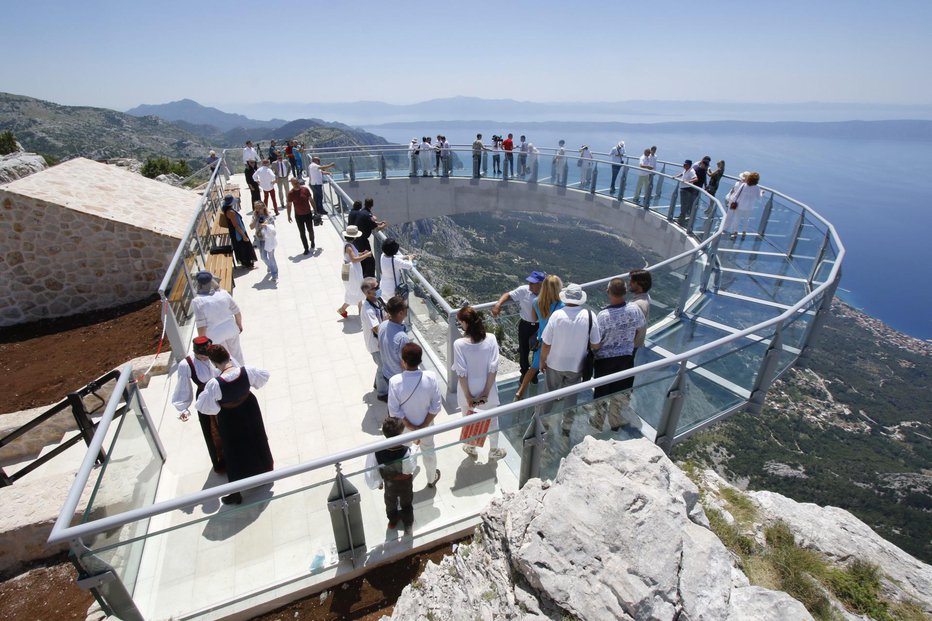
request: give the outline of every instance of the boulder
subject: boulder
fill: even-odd
[[[8,183],[40,171],[46,169],[47,165],[45,160],[42,156],[32,153],[21,152],[16,152],[0,157],[0,184]]]
[[[392,619],[552,619],[575,618],[582,620],[633,619],[727,620],[774,619],[812,619],[801,604],[786,594],[748,585],[723,544],[708,530],[697,487],[654,444],[646,440],[600,441],[588,437],[565,458],[553,482],[529,481],[521,491],[493,501],[483,515],[473,542],[435,565],[429,564],[420,578],[404,590],[393,611]]]

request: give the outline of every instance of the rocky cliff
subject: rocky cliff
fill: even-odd
[[[45,159],[41,156],[36,154],[19,151],[0,157],[0,184],[8,183],[15,180],[43,170],[47,167]]]

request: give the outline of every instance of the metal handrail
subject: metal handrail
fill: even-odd
[[[231,493],[239,492],[363,456],[398,444],[399,437],[378,441],[303,463],[204,490],[73,527],[64,526],[73,513],[90,472],[95,451],[89,450],[62,512],[52,530],[49,543],[57,543],[101,532],[129,523],[193,505]],[[830,234],[838,249],[831,271],[825,281],[778,316],[678,354],[616,373],[530,397],[520,402],[502,405],[470,416],[437,424],[427,428],[402,434],[401,438],[407,442],[457,429],[474,422],[501,416],[644,373],[682,363],[728,343],[733,342],[790,319],[801,309],[832,289],[839,275],[840,267],[846,251],[833,226],[804,204],[779,194],[807,212],[812,213],[828,225]],[[113,401],[107,408],[91,447],[99,449],[116,406]],[[695,248],[658,265],[673,261],[704,248],[704,244],[721,235],[721,222],[719,230]],[[119,392],[123,391],[127,379],[122,371],[117,387]],[[720,211],[724,211],[719,200],[709,196]],[[597,284],[605,280],[599,280],[589,284]]]

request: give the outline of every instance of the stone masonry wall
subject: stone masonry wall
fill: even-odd
[[[59,317],[110,307],[143,299],[155,293],[179,241],[169,236],[68,209],[55,204],[0,189],[0,326],[7,326],[46,318]],[[139,215],[146,218],[159,217],[152,213]]]

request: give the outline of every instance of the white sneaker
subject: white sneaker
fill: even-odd
[[[501,459],[505,457],[507,453],[506,449],[497,448],[490,450],[489,455],[489,459]]]
[[[477,457],[477,450],[475,446],[469,445],[464,444],[462,447],[463,451],[468,455],[472,457]]]

